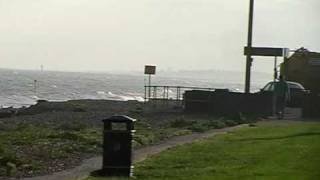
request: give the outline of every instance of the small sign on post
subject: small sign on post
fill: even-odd
[[[146,87],[145,90],[145,101],[147,98],[150,99],[151,93],[151,75],[155,75],[156,73],[156,66],[150,65],[145,65],[144,74],[145,74],[149,76],[148,85],[148,97],[146,94]]]
[[[155,75],[156,71],[156,66],[149,65],[145,65],[145,69],[144,74],[151,75]]]

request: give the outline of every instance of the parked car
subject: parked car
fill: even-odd
[[[286,81],[287,82],[289,87],[290,97],[289,101],[287,104],[288,107],[301,107],[302,105],[303,99],[306,94],[310,93],[310,91],[306,90],[302,85],[296,82]],[[275,82],[268,82],[260,91],[260,93],[268,92],[272,92],[274,90],[274,86]]]

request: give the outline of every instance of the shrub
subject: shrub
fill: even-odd
[[[178,118],[174,120],[170,123],[170,126],[176,128],[180,128],[184,127],[191,126],[196,123],[194,122],[196,121],[188,121],[183,118],[184,117],[179,117],[181,118]]]
[[[239,123],[233,120],[226,120],[225,123],[227,126],[234,126],[239,124]]]
[[[194,124],[190,127],[188,129],[194,132],[203,132],[207,130],[208,130],[209,127],[204,124],[199,123],[195,123],[197,124]]]
[[[214,128],[219,129],[226,127],[226,123],[220,120],[213,120],[209,122],[209,126]]]

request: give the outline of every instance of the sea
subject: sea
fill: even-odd
[[[148,77],[141,72],[112,73],[82,72],[35,71],[27,70],[0,69],[0,107],[16,107],[29,106],[35,104],[37,100],[62,101],[80,99],[103,99],[123,101],[131,100],[144,101],[145,85],[148,85]],[[224,71],[209,71],[161,71],[151,77],[151,85],[160,86],[181,86],[226,89],[237,92],[242,92],[244,87],[244,74],[240,72]],[[272,79],[272,75],[265,73],[258,73],[252,75],[251,90],[256,92]],[[169,89],[169,97],[173,98],[176,94],[175,89]],[[157,92],[158,95],[163,93],[163,89],[160,88]]]

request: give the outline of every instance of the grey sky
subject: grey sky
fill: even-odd
[[[36,69],[42,64],[48,69],[53,70],[83,71],[136,70],[141,70],[145,64],[156,64],[161,69],[222,69],[244,71],[245,59],[243,55],[243,47],[246,43],[247,34],[248,0],[0,0],[0,67],[5,68]],[[269,46],[288,47],[294,49],[303,46],[315,51],[320,51],[320,0],[256,0],[254,27],[254,45],[261,46]],[[254,71],[272,71],[272,59],[257,58],[253,67]]]

